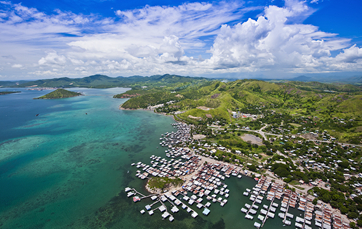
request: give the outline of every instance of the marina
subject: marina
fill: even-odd
[[[163,190],[155,194],[145,195],[132,188],[126,187],[125,191],[128,197],[134,196],[133,200],[135,203],[147,198],[153,199],[153,203],[145,207],[151,216],[157,209],[163,212],[162,217],[165,220],[168,216],[171,223],[174,219],[173,215],[180,211],[176,206],[180,206],[189,213],[195,219],[199,214],[191,207],[195,204],[197,209],[203,209],[202,213],[206,216],[211,212],[209,208],[213,203],[217,203],[221,208],[227,204],[230,191],[227,186],[223,181],[231,175],[235,177],[242,178],[240,168],[222,163],[212,163],[202,162],[201,157],[194,154],[189,148],[179,147],[175,145],[186,145],[186,142],[190,141],[190,127],[182,123],[176,123],[172,125],[178,130],[176,132],[166,133],[162,135],[160,146],[169,148],[165,152],[167,158],[153,155],[150,157],[151,163],[150,165],[140,162],[130,164],[138,169],[135,176],[143,180],[151,177],[170,178],[180,178],[184,181],[181,187],[175,187],[169,190]],[[161,207],[151,208],[154,204],[161,203]],[[170,212],[164,202],[169,202],[171,208]],[[262,201],[258,199],[255,201]]]
[[[241,178],[243,170],[240,167],[220,162],[209,162],[205,161],[204,157],[195,154],[195,150],[180,146],[185,146],[184,142],[192,141],[189,135],[190,128],[185,124],[177,123],[172,125],[179,130],[175,132],[168,133],[164,133],[160,139],[160,145],[168,148],[165,151],[165,157],[150,155],[151,164],[139,162],[130,164],[137,167],[136,175],[140,180],[153,178],[151,177],[180,178],[184,181],[180,187],[171,187],[166,190],[159,191],[153,194],[145,195],[131,188],[126,187],[125,191],[128,197],[134,196],[134,203],[139,202],[144,199],[150,199],[155,202],[144,207],[151,217],[158,209],[161,213],[162,220],[168,218],[171,223],[175,218],[175,214],[179,214],[180,210],[187,212],[192,218],[196,218],[201,214],[208,217],[212,212],[209,206],[217,204],[220,207],[224,207],[227,202],[230,195],[230,191],[224,181],[230,177]],[[306,229],[317,228],[349,228],[348,224],[342,221],[340,216],[335,216],[331,214],[331,210],[324,206],[314,206],[312,203],[313,198],[302,196],[294,192],[289,189],[285,189],[283,185],[273,182],[268,178],[261,176],[254,187],[245,189],[241,194],[249,199],[250,203],[245,203],[240,210],[245,215],[244,219],[253,221],[254,228],[263,228],[268,220],[278,220],[277,217],[281,218],[282,226],[293,226]],[[295,212],[301,212],[299,216]],[[143,208],[141,214],[145,213]],[[151,207],[155,205],[160,205],[156,207]],[[197,213],[198,208],[201,212]]]
[[[333,228],[341,228],[345,229],[350,228],[347,222],[343,222],[340,215],[333,215],[331,209],[322,204],[313,205],[311,197],[305,197],[290,190],[284,188],[279,184],[268,181],[266,177],[261,177],[253,189],[253,194],[258,195],[263,190],[267,191],[270,185],[270,189],[267,193],[267,201],[271,201],[269,205],[264,204],[261,209],[257,218],[259,221],[254,222],[254,227],[258,228],[262,228],[268,218],[274,218],[279,204],[274,202],[274,201],[281,198],[281,202],[278,215],[282,220],[284,226],[291,226],[294,219],[295,219],[295,228],[309,229],[316,228],[330,229]],[[241,208],[241,212],[245,214],[245,218],[252,220],[255,218],[251,215],[257,215],[259,206],[255,204],[258,198],[251,194],[250,200],[253,202],[251,204],[245,203],[244,207]],[[297,204],[298,204],[297,210],[303,212],[299,217],[294,214],[289,212],[292,209],[296,208]],[[249,193],[249,189],[244,192]],[[314,228],[312,222],[314,218]]]

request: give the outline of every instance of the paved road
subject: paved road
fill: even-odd
[[[269,140],[266,137],[266,135],[276,136],[278,137],[282,137],[283,135],[266,132],[262,131],[267,127],[268,127],[268,124],[267,124],[260,129],[258,130],[250,130],[240,129],[236,129],[234,130],[245,131],[252,132],[260,134],[264,139],[265,140]],[[337,142],[337,144],[350,146],[361,147],[362,147],[362,144],[357,144],[341,143]],[[309,139],[303,138],[309,141],[318,142],[331,143],[333,142],[329,141],[315,140]],[[223,129],[222,127],[212,127],[211,128],[220,130],[224,130]],[[175,116],[181,120],[183,120],[176,115]],[[302,138],[304,137],[298,136]]]

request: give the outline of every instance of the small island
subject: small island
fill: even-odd
[[[15,93],[20,93],[20,91],[0,91],[0,95],[3,95]]]
[[[81,93],[75,92],[70,91],[62,89],[58,89],[45,95],[34,99],[52,99],[67,98],[74,97],[82,95]]]
[[[167,189],[174,189],[182,185],[184,182],[182,179],[178,178],[158,177],[153,177],[149,179],[147,184],[146,186],[146,190],[151,193],[155,193],[160,194],[164,192],[166,188]]]

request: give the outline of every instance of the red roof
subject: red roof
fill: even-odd
[[[138,196],[134,196],[136,197],[133,197],[133,201],[136,202],[140,201],[140,198]]]

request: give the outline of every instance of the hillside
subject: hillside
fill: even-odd
[[[239,80],[226,83],[218,81],[210,81],[197,84],[185,84],[181,87],[149,88],[142,90],[132,90],[113,97],[118,98],[131,98],[122,104],[122,108],[131,109],[145,108],[159,104],[164,104],[164,106],[156,109],[157,112],[172,113],[178,111],[177,117],[183,120],[194,124],[224,120],[228,123],[235,123],[257,129],[261,127],[261,122],[249,119],[232,118],[232,112],[264,115],[264,123],[281,123],[281,118],[276,117],[276,114],[290,115],[290,121],[297,117],[314,117],[314,127],[311,126],[311,131],[319,129],[334,131],[334,136],[338,137],[340,140],[358,142],[362,139],[362,119],[360,107],[362,107],[362,95],[361,88],[353,85],[332,85],[319,83],[301,82],[271,83],[257,80]],[[303,131],[295,126],[294,131]],[[350,124],[347,120],[353,120]]]
[[[115,78],[102,75],[98,74],[82,78],[67,78],[67,77],[51,79],[40,80],[25,82],[19,82],[17,83],[4,81],[0,81],[0,86],[15,87],[28,87],[32,86],[41,87],[63,87],[67,88],[74,87],[99,88],[125,87],[140,88],[143,86],[163,86],[180,84],[188,82],[201,81],[208,81],[204,78],[192,77],[187,77],[165,74],[167,75],[156,75],[148,77],[137,76],[125,77],[119,77]]]
[[[58,89],[45,95],[34,99],[54,99],[65,98],[74,97],[82,95],[81,93],[74,92],[62,89]]]

